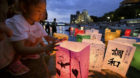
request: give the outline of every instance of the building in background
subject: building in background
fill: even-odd
[[[76,15],[72,14],[70,18],[71,21],[69,22],[72,24],[86,24],[93,23],[93,20],[89,15],[87,10],[83,10],[83,12],[81,13],[78,11],[77,10]]]

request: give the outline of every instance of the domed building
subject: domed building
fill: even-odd
[[[72,19],[76,19],[72,21],[71,19],[71,22],[73,24],[88,24],[93,22],[93,18],[92,20],[91,17],[89,15],[87,10],[83,10],[82,14],[81,12],[80,14],[78,10],[78,15],[77,13],[75,18],[72,18],[72,15],[71,18]]]

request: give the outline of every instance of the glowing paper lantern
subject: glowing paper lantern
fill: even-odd
[[[132,34],[133,37],[137,37],[139,34],[140,30],[136,29],[135,29]]]
[[[101,40],[102,36],[102,34],[96,33],[92,33],[91,35],[91,39],[94,40]]]
[[[105,50],[105,46],[104,43],[98,40],[82,39],[84,40],[82,42],[91,44],[90,45],[90,59],[89,66],[89,70],[91,70],[94,71],[92,70],[99,71],[100,72],[102,67],[104,54]]]
[[[91,29],[92,33],[96,33],[94,34],[99,33],[99,30],[95,29]]]
[[[125,36],[130,36],[131,33],[131,29],[126,29],[125,32]]]
[[[138,38],[140,38],[140,34],[139,33]]]
[[[113,39],[117,38],[117,33],[115,32],[106,32],[105,35],[105,43],[107,47],[107,45],[109,40],[113,40]]]
[[[131,44],[131,45],[137,42],[135,41],[137,40],[133,39],[121,38],[118,38],[114,39],[114,40],[119,42]]]
[[[127,72],[132,59],[136,48],[133,46],[129,44],[122,44],[122,42],[118,42],[113,40],[110,40],[108,44],[106,53],[103,66],[103,69],[108,69],[113,71],[125,77],[125,76]]]
[[[75,36],[77,36],[77,34],[84,34],[84,30],[80,30],[77,28],[75,28]]]
[[[111,30],[107,28],[105,30],[105,35],[107,32],[111,32]]]
[[[90,35],[82,34],[78,34],[76,37],[76,41],[78,42],[82,42],[83,39],[90,39]]]
[[[54,33],[54,35],[53,35],[55,38],[68,40],[69,36],[68,38],[68,35],[60,33]]]
[[[118,37],[120,37],[121,31],[122,30],[116,30],[117,36]]]
[[[89,60],[90,45],[85,43],[75,42],[67,41],[65,41],[61,43],[60,46],[57,47],[58,51],[56,53],[56,65],[57,75],[56,73],[57,78],[88,78],[88,74]]]
[[[85,34],[91,34],[92,33],[91,30],[85,30]]]
[[[137,43],[133,45],[137,48],[136,49],[133,59],[131,63],[131,66],[135,67],[136,69],[140,70],[140,43]]]

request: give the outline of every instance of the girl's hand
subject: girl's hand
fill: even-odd
[[[58,45],[57,45],[53,43],[51,44],[49,44],[44,47],[45,52],[49,55],[50,55],[50,52],[55,51],[57,51],[57,49],[53,49],[57,46],[60,46]]]

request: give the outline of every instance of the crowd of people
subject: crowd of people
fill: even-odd
[[[49,73],[47,65],[44,58],[45,55],[49,55],[51,51],[56,51],[55,47],[57,46],[59,46],[55,44],[61,40],[56,39],[51,36],[49,36],[50,32],[50,25],[52,28],[52,33],[53,33],[57,32],[56,27],[57,23],[56,22],[56,18],[53,19],[55,20],[51,23],[53,24],[49,24],[49,21],[46,25],[46,29],[48,33],[48,35],[40,23],[40,21],[47,19],[46,2],[46,0],[0,0],[0,62],[0,78],[51,78]],[[45,44],[43,40],[42,41],[43,37],[47,42],[49,44]],[[13,6],[19,7],[15,9],[15,8],[11,11],[11,8],[15,7]]]

